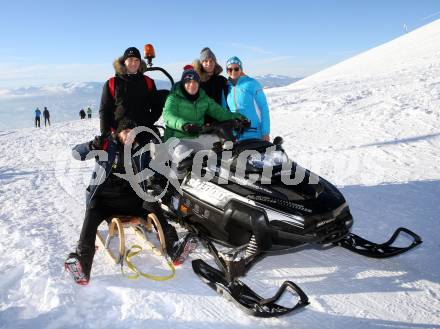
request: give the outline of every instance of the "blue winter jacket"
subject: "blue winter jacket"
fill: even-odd
[[[228,84],[227,104],[231,112],[237,112],[243,115],[251,121],[251,127],[256,129],[256,131],[245,131],[239,139],[241,140],[254,138],[261,139],[263,135],[270,135],[270,118],[268,104],[262,87],[259,82],[254,79],[247,76],[241,76],[238,80],[235,87],[229,79]]]
[[[41,114],[41,112],[38,108],[36,111],[35,109],[35,114],[36,118],[40,118]]]

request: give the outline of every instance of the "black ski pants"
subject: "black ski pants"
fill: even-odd
[[[117,199],[97,199],[95,205],[86,209],[84,222],[82,228],[80,236],[79,245],[83,247],[93,247],[94,249],[97,230],[100,224],[105,220],[111,220],[111,218],[117,215],[128,216],[139,216],[146,217],[149,213],[144,209],[142,207],[142,200],[138,199],[139,200],[134,199],[129,202],[122,203]]]
[[[84,222],[82,228],[78,245],[80,249],[95,248],[96,235],[99,225],[105,220],[111,220],[111,218],[118,215],[125,216],[137,216],[145,218],[150,212],[154,212],[158,218],[164,230],[167,245],[177,240],[177,236],[172,225],[169,224],[163,215],[160,207],[157,202],[149,203],[144,204],[142,199],[138,198],[134,198],[130,200],[124,199],[125,200],[110,198],[98,198],[97,202],[92,202],[92,206],[86,209]],[[148,209],[144,209],[145,205]]]

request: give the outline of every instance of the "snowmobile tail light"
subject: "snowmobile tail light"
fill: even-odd
[[[182,204],[181,204],[179,209],[181,213],[185,215],[187,214],[189,209],[186,205]]]

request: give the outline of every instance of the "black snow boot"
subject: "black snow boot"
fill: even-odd
[[[95,246],[90,246],[78,244],[76,252],[79,255],[82,267],[83,267],[84,273],[89,280],[90,276],[94,255],[95,253]]]
[[[178,240],[176,240],[171,244],[167,245],[167,253],[175,266],[180,265],[186,260],[191,252],[195,250],[197,246],[197,242],[195,238],[189,232],[186,236]]]
[[[175,246],[179,239],[177,233],[175,229],[171,224],[167,223],[166,224],[162,224],[165,238],[166,251],[169,257],[173,258]]]
[[[189,253],[195,249],[197,245],[196,241],[189,235],[184,237],[179,240],[176,230],[171,224],[169,224],[159,204],[155,202],[154,203],[144,202],[143,208],[150,212],[154,213],[157,217],[162,227],[164,235],[165,241],[165,250],[167,254],[171,259],[174,265],[180,265],[188,257]]]
[[[94,247],[87,246],[83,246],[79,244],[75,253],[70,253],[65,261],[65,269],[69,272],[76,283],[82,285],[87,285],[90,279],[90,275],[94,256],[95,251]]]

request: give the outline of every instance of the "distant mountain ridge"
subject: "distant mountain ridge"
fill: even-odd
[[[4,99],[22,97],[37,97],[63,95],[89,95],[94,96],[102,93],[103,82],[81,82],[79,83],[68,82],[54,85],[46,85],[38,87],[34,86],[0,90],[0,101]],[[257,80],[266,88],[285,86],[302,79],[288,76],[271,74],[266,75],[258,76],[253,77]],[[169,82],[167,81],[155,79],[155,82],[158,88],[158,89],[169,88]]]
[[[103,83],[95,82],[86,82],[82,83],[66,83],[36,87],[29,87],[6,90],[0,90],[0,129],[28,127],[33,126],[34,116],[34,111],[38,106],[41,110],[46,106],[51,114],[51,121],[56,122],[64,121],[79,118],[79,112],[81,108],[89,106],[94,110],[93,116],[95,116],[100,102],[100,95],[102,91]]]
[[[265,88],[269,88],[286,86],[302,79],[303,78],[293,77],[282,75],[268,74],[266,75],[259,76],[253,77]]]
[[[89,106],[94,110],[93,116],[97,115],[103,86],[104,82],[90,82],[70,83],[69,82],[53,85],[48,85],[37,87],[35,86],[12,89],[0,89],[0,129],[19,128],[32,126],[34,118],[34,111],[38,106],[41,110],[44,106],[48,107],[51,114],[52,121],[57,122],[75,119],[79,117],[79,112],[81,108]],[[286,76],[270,74],[254,77],[266,88],[285,86],[300,79]],[[168,81],[155,79],[157,89],[168,89],[170,85]]]

